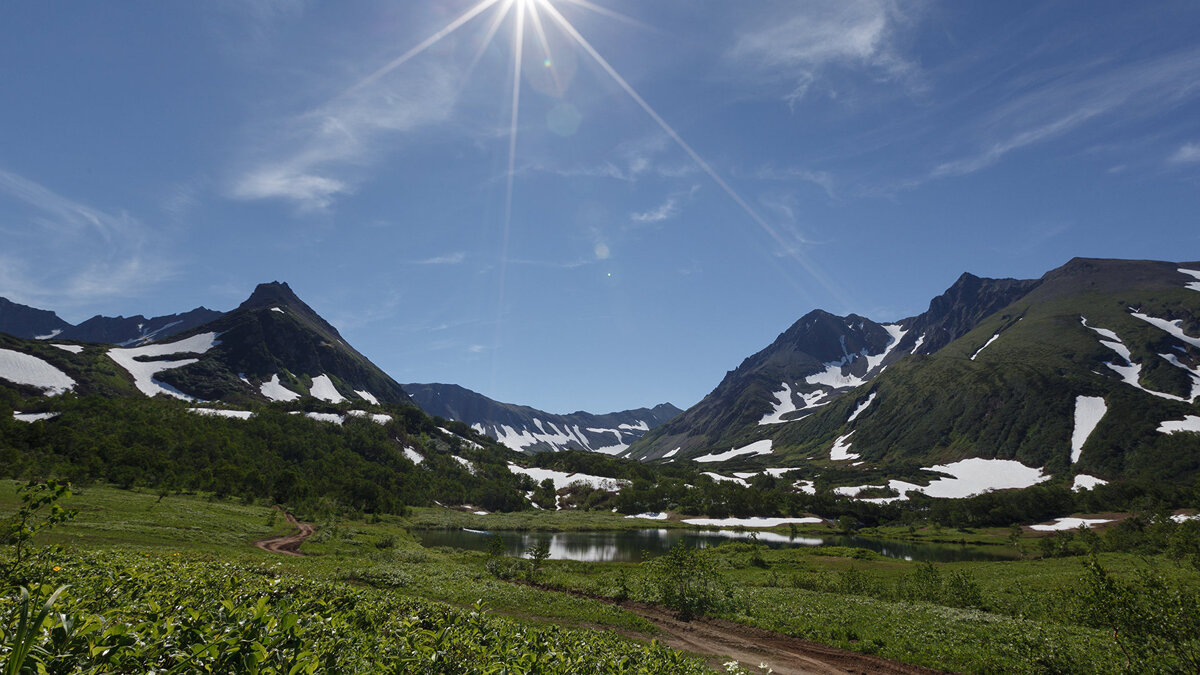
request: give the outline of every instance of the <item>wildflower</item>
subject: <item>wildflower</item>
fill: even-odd
[[[56,572],[61,570],[62,569],[61,566],[55,566],[51,569]]]

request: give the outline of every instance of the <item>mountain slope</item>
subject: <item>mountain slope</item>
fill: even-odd
[[[1200,408],[1200,264],[1077,259],[1046,274],[1032,290],[931,355],[916,354],[899,360],[885,371],[808,416],[770,429],[770,459],[738,457],[743,464],[803,465],[810,473],[852,483],[855,471],[899,494],[933,477],[919,467],[962,467],[965,459],[989,473],[1019,466],[987,461],[1011,460],[1044,473],[1042,478],[1084,476],[1081,480],[1137,478],[1158,481],[1192,481],[1200,468]],[[756,437],[748,434],[733,441],[743,444]]]
[[[297,297],[286,283],[259,284],[250,297],[237,308],[214,321],[193,329],[173,338],[170,344],[180,346],[174,357],[163,353],[164,345],[148,348],[167,360],[182,358],[196,361],[158,372],[155,379],[186,395],[208,400],[231,400],[247,396],[272,400],[291,400],[305,395],[335,403],[345,400],[361,400],[366,402],[411,403],[411,399],[395,381],[347,343],[337,330]]]
[[[1040,282],[1009,279],[984,279],[965,273],[943,294],[931,301],[928,311],[886,326],[857,315],[839,317],[818,309],[804,316],[763,350],[746,359],[736,370],[729,372],[713,392],[677,418],[650,433],[628,450],[627,456],[643,459],[674,457],[686,458],[734,449],[772,438],[778,425],[798,420],[835,401],[841,394],[871,380],[904,355],[932,353],[972,330],[982,319],[1037,287]]]
[[[72,327],[69,323],[63,320],[51,311],[43,310],[12,302],[5,298],[0,297],[0,332],[25,339],[51,338]]]
[[[668,403],[652,407],[598,415],[581,411],[564,415],[549,413],[526,406],[502,403],[457,385],[439,384],[406,384],[402,387],[410,393],[419,407],[429,414],[462,422],[515,450],[524,452],[557,451],[573,449],[613,454],[622,452],[645,433],[677,415],[682,411]]]

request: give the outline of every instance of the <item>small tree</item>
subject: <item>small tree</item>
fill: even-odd
[[[550,555],[549,545],[544,542],[538,542],[525,551],[531,562],[526,574],[529,581],[534,581],[538,574],[543,563]]]
[[[51,480],[42,483],[33,480],[17,489],[23,503],[15,515],[0,530],[0,543],[13,546],[13,560],[0,565],[0,578],[10,581],[14,581],[22,566],[28,562],[32,540],[38,533],[74,518],[78,511],[65,509],[56,502],[71,496],[69,484]]]
[[[677,613],[680,619],[687,621],[710,612],[719,605],[723,597],[721,591],[722,581],[712,562],[695,549],[680,542],[667,553],[646,563],[649,573],[649,582],[660,602]]]

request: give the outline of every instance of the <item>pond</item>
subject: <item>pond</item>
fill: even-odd
[[[679,542],[702,549],[732,540],[750,541],[755,533],[760,543],[773,548],[828,546],[844,546],[868,549],[887,557],[909,560],[939,562],[1007,560],[1013,557],[991,547],[970,546],[950,544],[927,544],[839,535],[818,537],[808,536],[791,537],[779,533],[725,530],[642,529],[626,531],[596,532],[564,532],[496,531],[503,539],[506,555],[518,556],[535,544],[542,543],[549,545],[551,559],[593,562],[638,562],[664,553]],[[494,533],[488,531],[463,529],[413,530],[414,535],[425,547],[447,547],[471,550],[486,550]]]

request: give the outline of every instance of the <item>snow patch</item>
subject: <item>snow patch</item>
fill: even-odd
[[[1193,290],[1200,291],[1200,271],[1179,268],[1178,272],[1191,276],[1199,280],[1195,282],[1190,282],[1186,284],[1186,287]]]
[[[188,408],[189,412],[205,416],[222,417],[246,420],[254,415],[251,411],[234,410],[210,408]]]
[[[414,448],[405,446],[403,449],[404,456],[416,465],[420,465],[425,459],[421,454],[417,452]]]
[[[1071,441],[1071,463],[1075,464],[1079,460],[1083,446],[1090,435],[1105,415],[1107,410],[1105,400],[1101,397],[1077,396],[1075,401],[1074,426]]]
[[[336,414],[330,413],[309,412],[304,414],[308,418],[319,421],[341,425],[344,423],[344,417]]]
[[[816,491],[814,482],[810,480],[802,480],[794,482],[794,487],[801,492],[810,495],[815,495]]]
[[[851,445],[849,438],[856,432],[852,431],[836,439],[830,451],[830,459],[833,461],[842,461],[855,459],[859,459],[859,455],[849,452]]]
[[[23,413],[14,411],[13,416],[15,420],[28,423],[47,420],[54,418],[62,414],[58,412],[30,413]]]
[[[789,383],[783,382],[781,385],[782,389],[774,394],[776,401],[773,410],[765,415],[758,423],[760,425],[777,424],[783,422],[782,416],[792,412],[796,412],[797,408],[793,399],[791,389]]]
[[[155,357],[167,357],[190,353],[203,354],[219,344],[218,333],[204,333],[171,343],[154,344],[129,348],[113,348],[108,351],[109,357],[133,376],[137,388],[145,395],[151,397],[159,394],[163,394],[189,401],[196,399],[154,379],[157,374],[163,371],[183,367],[198,362],[198,358],[151,360]]]
[[[883,328],[890,334],[891,340],[886,348],[880,353],[876,355],[869,355],[866,351],[853,355],[846,353],[842,360],[825,363],[825,370],[808,376],[804,379],[808,384],[829,386],[835,389],[860,386],[869,380],[869,376],[873,377],[873,371],[879,366],[896,347],[907,332],[899,325],[883,325]],[[844,367],[850,365],[859,356],[864,356],[867,360],[867,369],[863,377],[843,373]],[[842,349],[845,353],[844,341]]]
[[[1183,420],[1163,421],[1157,429],[1161,433],[1172,434],[1186,432],[1200,433],[1200,416],[1186,415]]]
[[[1073,517],[1063,517],[1049,523],[1031,525],[1032,530],[1045,532],[1052,531],[1060,531],[1077,529],[1082,526],[1090,528],[1091,526],[1105,523],[1112,522],[1112,519],[1089,519]]]
[[[1110,330],[1088,326],[1086,319],[1083,319],[1083,325],[1101,335],[1104,339],[1100,340],[1101,344],[1116,352],[1129,365],[1119,366],[1110,362],[1105,364],[1110,369],[1117,373],[1125,383],[1152,395],[1171,400],[1187,402],[1191,400],[1169,394],[1148,389],[1140,384],[1140,374],[1141,366],[1133,362],[1131,352],[1114,332]]]
[[[286,312],[282,309],[278,307],[272,307],[270,311],[286,314]]]
[[[1072,487],[1072,491],[1089,490],[1099,485],[1106,485],[1108,481],[1089,475],[1080,474],[1075,476]]]
[[[668,514],[664,512],[649,512],[638,514],[625,516],[626,519],[635,519],[658,520],[665,520],[668,518]]]
[[[483,446],[476,442],[455,433],[445,428],[439,427],[437,428],[444,433],[462,441],[469,447],[476,449],[483,449]]]
[[[80,345],[60,344],[51,344],[55,347],[74,354],[80,354],[84,349],[84,347]]]
[[[337,390],[331,379],[328,375],[323,374],[312,378],[312,383],[309,394],[315,398],[336,404],[347,400]]]
[[[865,401],[862,402],[853,412],[847,420],[847,422],[851,422],[857,419],[871,404],[875,399],[877,395],[877,392],[872,392]]]
[[[951,475],[954,478],[940,478],[921,490],[929,496],[943,498],[962,498],[1002,489],[1026,488],[1050,479],[1041,469],[1028,467],[1014,460],[972,458],[945,465],[934,465],[930,470]]]
[[[1131,315],[1156,327],[1164,331],[1183,342],[1200,348],[1200,338],[1195,338],[1188,335],[1183,331],[1181,319],[1170,321],[1137,312],[1131,312]]]
[[[362,418],[367,418],[379,425],[385,425],[393,420],[390,415],[382,414],[373,414],[363,410],[351,410],[346,412],[348,416]]]
[[[665,459],[670,458],[676,455],[681,449],[681,447],[677,447],[662,456],[661,459]]]
[[[523,467],[509,462],[508,467],[511,473],[529,475],[535,482],[539,483],[547,479],[552,480],[557,491],[577,483],[583,483],[594,489],[615,492],[630,484],[627,480],[577,473],[569,473],[548,469]]]
[[[55,396],[72,390],[77,383],[65,373],[42,359],[25,353],[0,348],[0,378],[18,384],[28,385],[40,388],[49,396]]]
[[[769,439],[764,439],[750,444],[741,448],[732,449],[728,451],[721,453],[710,454],[695,458],[695,462],[705,463],[724,462],[739,456],[746,455],[766,455],[772,453],[772,441]]]
[[[62,329],[55,329],[50,333],[45,335],[37,336],[33,339],[40,340],[45,340],[52,339],[62,333]]]
[[[974,361],[979,354],[988,346],[994,342],[1000,335],[1000,332],[994,335],[981,347],[970,357],[970,360]]]
[[[732,482],[744,487],[748,487],[749,486],[748,482],[740,478],[726,476],[712,472],[702,472],[704,475],[709,477],[716,482]]]
[[[374,405],[379,405],[379,400],[373,394],[366,390],[354,390],[354,393],[364,400]]]
[[[452,458],[465,468],[473,475],[477,474],[477,470],[474,464],[470,461],[462,457],[454,455],[451,455]]]
[[[647,422],[640,420],[635,424],[620,424],[618,428],[626,430],[649,431],[649,426]]]
[[[910,353],[915,355],[919,349],[925,341],[925,334],[921,334],[917,339],[915,344]]]
[[[714,527],[735,527],[770,528],[790,524],[822,524],[822,519],[814,517],[782,518],[755,517],[745,518],[730,518],[722,519],[704,518],[685,519],[683,522],[694,525]]]
[[[259,391],[267,398],[273,401],[292,401],[300,398],[300,394],[292,391],[282,385],[278,374],[274,374],[270,381],[262,384]]]

